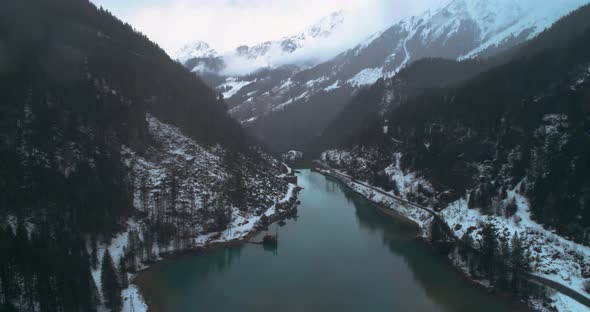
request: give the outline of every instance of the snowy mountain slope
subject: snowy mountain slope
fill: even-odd
[[[337,11],[321,19],[301,33],[285,37],[275,41],[270,41],[258,44],[251,47],[245,46],[241,46],[236,49],[237,55],[252,60],[259,60],[264,59],[269,67],[274,67],[273,61],[279,59],[279,57],[287,57],[287,55],[314,44],[319,40],[327,39],[344,23],[344,13],[341,11]],[[272,55],[278,53],[278,55]]]
[[[273,77],[267,72],[256,82],[251,82],[248,87],[231,93],[231,97],[226,97],[234,117],[254,130],[272,146],[281,150],[287,150],[289,146],[281,146],[287,139],[276,126],[274,119],[282,119],[281,114],[292,114],[296,109],[302,118],[317,114],[317,108],[327,102],[340,101],[339,105],[334,104],[329,109],[323,110],[327,115],[317,122],[318,127],[306,134],[297,144],[307,141],[322,131],[322,124],[332,119],[358,89],[375,83],[378,79],[395,76],[402,68],[419,59],[437,57],[456,60],[491,56],[532,38],[562,17],[588,1],[582,0],[548,1],[541,2],[526,0],[511,1],[507,0],[484,1],[480,0],[455,0],[443,7],[429,11],[421,15],[406,18],[384,31],[372,36],[360,44],[328,61],[306,69],[293,70],[290,76],[280,79]],[[243,77],[232,77],[232,81],[241,81]],[[291,148],[303,148],[299,145]],[[288,130],[293,132],[297,127]]]
[[[274,68],[289,64],[297,64],[303,67],[314,65],[319,61],[305,51],[309,49],[314,48],[324,40],[328,40],[335,32],[339,31],[344,21],[344,12],[338,11],[323,18],[303,31],[277,40],[260,43],[252,46],[242,45],[231,51],[219,54],[202,41],[188,44],[177,53],[176,58],[195,73],[214,72],[223,76],[232,75],[245,75],[263,68]],[[214,61],[222,64],[213,70],[207,65]]]
[[[528,262],[533,273],[571,288],[585,296],[590,297],[590,254],[590,181],[587,176],[589,160],[590,120],[588,100],[590,70],[588,21],[590,6],[585,6],[523,48],[534,48],[539,40],[546,41],[554,35],[575,32],[570,26],[581,27],[577,35],[565,44],[554,44],[502,66],[495,68],[460,86],[433,90],[413,99],[409,99],[393,112],[386,114],[377,126],[359,130],[361,134],[344,150],[327,151],[321,155],[324,161],[358,179],[389,190],[395,195],[437,210],[456,236],[478,248],[483,237],[482,230],[485,224],[495,224],[498,242],[504,242],[518,232],[528,253]],[[554,293],[549,293],[550,300],[535,305],[536,310],[578,311],[586,309]],[[468,268],[464,271],[475,279],[483,280],[472,258],[452,254],[455,263]],[[492,276],[490,284],[497,286]]]
[[[162,122],[152,116],[147,116],[147,122],[154,141],[146,153],[139,154],[127,147],[123,148],[124,161],[134,179],[135,186],[134,205],[137,210],[147,212],[156,203],[157,197],[156,193],[166,194],[166,188],[170,188],[169,180],[173,178],[177,180],[179,190],[177,208],[188,209],[197,209],[213,205],[221,193],[226,192],[231,188],[226,185],[233,176],[240,175],[243,185],[250,195],[244,195],[244,207],[234,207],[245,211],[262,207],[270,206],[277,198],[281,198],[287,192],[287,184],[277,177],[282,173],[283,167],[278,161],[259,151],[259,160],[239,156],[236,165],[227,161],[228,151],[219,145],[209,148],[205,148],[183,133],[179,128]],[[147,194],[140,194],[146,189],[150,190],[147,196],[147,204],[141,202],[141,198]],[[228,166],[238,166],[234,169]]]
[[[175,59],[179,60],[182,63],[184,63],[190,59],[195,58],[214,58],[218,56],[218,52],[213,49],[204,41],[197,41],[184,45],[180,50],[175,53]]]
[[[246,160],[242,164],[245,184],[249,192],[256,198],[254,207],[236,207],[232,205],[226,208],[231,217],[227,221],[227,229],[216,227],[216,211],[222,188],[231,177],[224,159],[225,150],[219,146],[208,148],[203,147],[190,138],[183,134],[181,130],[171,125],[163,123],[156,118],[148,115],[146,119],[154,141],[145,154],[137,153],[127,146],[122,147],[123,160],[130,173],[134,186],[133,205],[137,212],[136,216],[127,221],[124,232],[116,234],[114,238],[105,244],[99,244],[97,252],[99,262],[96,269],[92,269],[92,275],[100,295],[101,285],[101,259],[107,247],[116,264],[123,257],[138,265],[137,270],[147,268],[152,261],[160,260],[167,254],[206,246],[213,243],[228,242],[242,239],[265,224],[264,218],[273,218],[287,211],[296,196],[295,184],[288,185],[280,179],[283,165],[263,155],[275,167],[269,172]],[[175,233],[172,238],[149,243],[149,234],[154,221],[164,219],[173,226]],[[137,285],[131,284],[121,292],[124,299],[124,309],[128,310],[132,299],[136,311],[148,311]],[[169,200],[171,175],[174,171],[177,175],[177,202],[162,215],[161,206],[172,204]],[[130,236],[132,232],[138,235],[134,243],[130,243]],[[131,255],[129,251],[138,249],[138,243],[141,247],[139,254]],[[128,272],[128,279],[132,280],[136,275]],[[134,257],[133,261],[128,259]]]

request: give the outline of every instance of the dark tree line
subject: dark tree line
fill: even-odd
[[[30,236],[24,222],[19,221],[15,233],[11,227],[0,227],[0,293],[0,305],[4,311],[95,311],[98,300],[96,288],[90,273],[89,257],[82,234],[73,232],[65,227],[51,227],[46,222],[34,226]]]
[[[500,233],[493,223],[485,223],[481,229],[481,238],[478,242],[474,242],[470,235],[466,233],[459,242],[458,247],[458,253],[461,258],[469,267],[470,275],[477,278],[482,277],[488,279],[493,286],[503,290],[508,290],[519,294],[525,297],[532,294],[532,285],[528,280],[526,275],[531,271],[530,263],[530,256],[526,251],[524,240],[517,232],[511,237],[504,233]]]
[[[148,113],[176,126],[202,145],[220,145],[237,153],[246,154],[249,161],[263,163],[249,147],[253,142],[233,119],[228,116],[224,102],[197,77],[169,58],[163,50],[144,36],[103,9],[98,9],[88,0],[24,0],[0,2],[0,40],[2,44],[0,78],[2,100],[0,106],[0,210],[2,233],[1,265],[2,307],[8,311],[18,308],[27,311],[36,306],[43,311],[93,311],[98,301],[96,288],[90,279],[89,270],[112,262],[99,260],[96,238],[109,239],[135,211],[132,206],[133,182],[122,162],[121,146],[126,145],[141,154],[153,143],[145,120]],[[156,243],[166,247],[172,238],[177,245],[188,244],[184,240],[190,233],[187,227],[177,230],[169,216],[182,213],[178,198],[180,192],[177,177],[173,174],[167,182],[167,192],[157,199],[159,207],[154,218],[142,232],[143,240],[136,239],[138,248],[131,248],[123,262],[105,271],[106,302],[113,307],[120,306],[117,291],[126,284],[124,271],[134,271],[138,261],[154,261],[152,246]],[[9,215],[20,216],[35,225],[32,233],[27,235],[20,224],[17,231],[9,232],[5,218]],[[84,237],[90,237],[88,251],[85,247]],[[235,183],[235,192],[239,192],[240,183]]]

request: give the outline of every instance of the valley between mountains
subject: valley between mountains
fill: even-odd
[[[339,9],[303,29],[276,39],[220,51],[200,38],[185,38],[187,44],[174,54],[93,0],[25,0],[0,3],[0,246],[0,311],[60,312],[73,311],[323,311],[337,309],[343,311],[590,311],[590,5],[587,0],[538,1],[526,0],[447,0],[418,14],[398,17],[378,31],[358,37],[350,31],[359,15]]]

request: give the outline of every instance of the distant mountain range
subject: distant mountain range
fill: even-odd
[[[266,66],[255,72],[243,75],[223,75],[223,66],[207,57],[190,60],[184,64],[203,76],[204,80],[224,96],[229,106],[231,115],[253,131],[270,146],[280,151],[303,147],[312,139],[321,134],[324,128],[342,109],[360,88],[371,85],[381,78],[392,78],[403,68],[417,60],[425,58],[443,58],[457,60],[488,57],[506,50],[534,37],[563,16],[584,4],[586,0],[547,1],[513,0],[453,0],[445,6],[427,11],[420,15],[405,18],[383,31],[375,34],[359,44],[327,61],[313,66],[304,66],[293,64]],[[261,47],[278,46],[287,41],[267,43],[243,51],[256,51],[252,57],[256,59],[264,58],[273,49]],[[318,29],[337,29],[340,14],[336,13],[324,21]],[[330,31],[317,31],[320,40]]]
[[[241,74],[250,73],[263,68],[274,68],[282,65],[295,63],[304,66],[314,65],[319,61],[310,56],[298,55],[298,53],[331,36],[344,23],[344,14],[341,10],[323,18],[300,33],[272,41],[268,41],[251,46],[242,45],[226,53],[219,53],[211,48],[206,42],[200,41],[191,42],[179,50],[174,57],[194,72],[199,74],[208,73],[214,73],[219,75],[241,73]],[[211,66],[211,64],[219,64],[219,66]],[[240,64],[247,64],[246,66]]]

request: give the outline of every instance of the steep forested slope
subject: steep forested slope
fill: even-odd
[[[588,101],[589,49],[588,40],[590,33],[587,26],[586,31],[566,44],[548,46],[539,52],[527,53],[528,46],[524,46],[520,57],[456,87],[430,90],[423,95],[407,100],[399,107],[375,122],[369,123],[354,136],[352,146],[377,148],[382,151],[381,165],[371,169],[374,175],[396,160],[394,153],[401,153],[400,162],[404,170],[420,171],[441,191],[452,191],[455,199],[464,195],[466,190],[477,193],[481,201],[487,203],[503,189],[513,187],[524,179],[527,193],[531,197],[533,210],[538,220],[559,228],[569,235],[576,234],[579,240],[585,239],[586,230],[573,229],[590,225],[587,204],[588,181],[584,174],[588,169],[588,132],[589,112]],[[590,7],[585,7],[571,16],[579,20],[590,12]],[[548,37],[563,28],[547,31]],[[536,47],[540,41],[534,41],[531,46]],[[538,40],[548,40],[543,36]]]
[[[375,34],[360,44],[323,63],[301,70],[292,71],[284,78],[278,75],[264,74],[246,77],[233,77],[215,86],[224,91],[231,106],[231,114],[271,147],[279,151],[291,149],[301,149],[323,133],[325,128],[360,90],[373,84],[379,79],[389,79],[414,62],[426,58],[442,58],[453,60],[490,57],[511,48],[536,36],[561,17],[584,4],[588,0],[574,0],[537,2],[525,0],[512,1],[454,0],[439,8],[431,10],[419,15],[406,17],[382,32]]]
[[[314,154],[323,149],[337,147],[347,143],[353,133],[357,133],[367,124],[375,121],[399,106],[402,102],[422,94],[425,90],[455,85],[484,71],[508,62],[512,59],[532,55],[549,47],[556,48],[565,48],[565,45],[589,27],[590,23],[586,17],[585,10],[577,10],[557,22],[549,29],[543,32],[537,37],[489,58],[473,61],[469,60],[459,61],[436,59],[425,59],[417,61],[402,70],[395,77],[379,81],[370,87],[360,91],[326,127],[320,136],[315,138],[307,147],[307,152]]]
[[[113,234],[133,224],[143,249],[113,257],[120,270],[135,269],[136,261],[153,261],[159,252],[194,246],[197,235],[209,233],[209,238],[238,222],[246,231],[255,225],[245,226],[264,217],[267,209],[284,198],[290,188],[278,177],[283,169],[280,163],[267,155],[248,138],[237,123],[227,115],[225,104],[203,82],[167,56],[163,50],[127,25],[85,0],[26,0],[0,2],[0,139],[0,306],[3,311],[39,309],[43,311],[94,311],[101,303],[116,310],[120,305],[119,292],[103,288],[120,283],[101,283],[100,278],[92,278],[90,272],[109,263],[97,259],[96,246],[108,246]],[[236,230],[236,237],[246,234]]]
[[[590,6],[586,6],[566,18],[535,41],[521,48],[510,62],[492,69],[458,85],[428,90],[423,94],[403,101],[399,107],[381,117],[369,121],[351,138],[346,148],[323,152],[322,159],[331,165],[347,172],[360,180],[367,181],[403,198],[440,211],[440,216],[456,236],[460,238],[458,253],[450,255],[456,264],[465,268],[466,273],[476,279],[486,278],[493,286],[508,288],[506,268],[511,266],[506,260],[511,248],[526,248],[526,261],[534,273],[568,286],[586,294],[585,285],[590,277],[590,181],[588,174],[590,168],[590,27],[572,28],[570,33],[566,27],[581,26],[590,15]],[[511,240],[510,236],[523,240],[523,247]],[[547,305],[559,305],[560,299],[552,294],[554,302]],[[435,241],[436,226],[430,231]]]
[[[359,91],[344,108],[306,148],[308,154],[315,155],[320,151],[341,146],[347,143],[351,136],[361,130],[364,125],[375,121],[385,114],[396,108],[404,101],[418,95],[431,88],[453,85],[472,77],[501,62],[505,59],[498,59],[479,61],[469,60],[460,62],[441,59],[426,59],[420,60],[405,68],[393,78],[379,81],[373,85]]]

